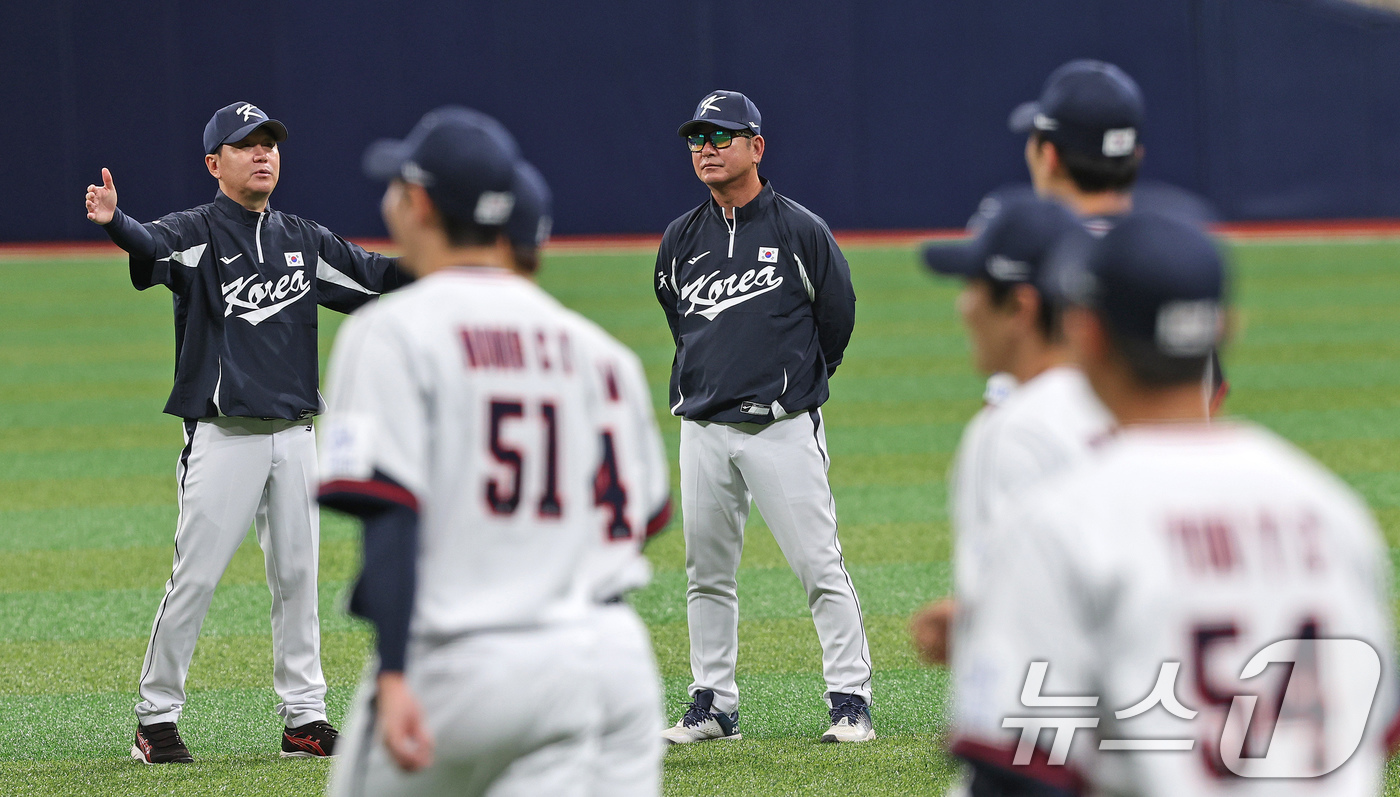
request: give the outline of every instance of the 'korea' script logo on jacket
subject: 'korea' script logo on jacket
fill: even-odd
[[[310,292],[312,285],[305,275],[304,269],[283,275],[274,280],[261,281],[260,275],[246,276],[221,285],[226,306],[225,317],[234,314],[255,326],[306,296]]]
[[[775,289],[781,285],[784,278],[776,275],[774,266],[767,266],[760,269],[749,269],[741,275],[731,275],[725,279],[714,280],[720,273],[719,269],[684,285],[680,297],[684,301],[689,301],[690,305],[683,315],[699,314],[710,320],[726,310]]]

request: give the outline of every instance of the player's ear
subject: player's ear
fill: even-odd
[[[1084,307],[1071,306],[1064,310],[1061,321],[1064,337],[1071,351],[1073,359],[1082,367],[1088,367],[1103,356],[1107,342],[1106,333],[1098,316]]]
[[[756,135],[751,139],[753,154],[753,161],[756,165],[761,162],[765,147],[765,141],[761,135]]]
[[[1040,143],[1040,154],[1045,166],[1046,174],[1054,174],[1063,170],[1063,163],[1058,150],[1058,146],[1052,142],[1043,139]]]
[[[1018,283],[1013,287],[1014,311],[1015,315],[1029,327],[1034,327],[1040,308],[1041,297],[1039,293],[1032,285],[1025,283]]]
[[[209,172],[215,179],[219,179],[220,175],[219,165],[220,165],[218,153],[206,154],[205,158],[206,166]]]
[[[420,185],[409,183],[403,183],[402,200],[407,206],[415,222],[421,226],[429,226],[436,225],[440,226],[441,222],[436,209],[424,187]]]

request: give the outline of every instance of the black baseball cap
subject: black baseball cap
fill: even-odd
[[[221,109],[214,114],[206,125],[203,135],[203,144],[207,155],[216,153],[223,144],[236,143],[249,135],[257,128],[266,126],[272,134],[276,143],[287,139],[287,129],[282,122],[270,118],[258,107],[246,102],[235,102]]]
[[[1226,298],[1226,269],[1220,250],[1206,232],[1190,221],[1154,213],[1136,212],[1123,219],[1102,238],[1085,247],[1083,256],[1058,263],[1053,272],[1054,292],[1066,302],[1098,311],[1112,331],[1124,338],[1144,342],[1164,356],[1185,358],[1205,356],[1219,344],[1223,335]]]
[[[975,236],[972,240],[961,244],[929,243],[923,250],[923,261],[930,270],[940,274],[1007,283],[1028,283],[1040,287],[1050,255],[1056,246],[1065,236],[1083,229],[1074,215],[1062,205],[1015,189],[1004,189],[984,197],[968,226]]]
[[[1086,154],[1101,157],[1118,158],[1133,155],[1140,140],[1140,131],[1145,113],[1143,97],[1135,81],[1116,65],[1081,58],[1062,65],[1048,77],[1039,99],[1021,104],[1009,116],[1009,126],[1013,132],[1028,133],[1034,129],[1058,146]]]
[[[510,218],[515,204],[513,186],[518,149],[513,138],[498,121],[475,110],[447,105],[428,112],[403,140],[382,139],[372,144],[364,153],[363,166],[366,176],[386,182],[398,179],[424,187],[441,213],[458,221],[470,221],[482,226],[504,226]]]
[[[516,162],[512,188],[516,201],[506,226],[507,235],[515,246],[523,248],[537,248],[548,241],[552,225],[552,193],[540,172],[531,163],[521,160]]]
[[[699,131],[709,125],[732,131],[748,130],[756,135],[760,135],[761,115],[754,103],[741,93],[727,90],[716,90],[706,95],[697,106],[692,119],[680,126],[678,132],[679,136],[686,136]]]

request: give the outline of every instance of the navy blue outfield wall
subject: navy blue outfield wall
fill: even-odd
[[[200,133],[212,111],[234,99],[255,102],[288,124],[282,179],[273,206],[321,221],[344,235],[381,236],[377,188],[359,173],[360,154],[372,139],[405,133],[426,109],[449,102],[477,107],[503,119],[557,191],[556,231],[563,233],[653,233],[704,197],[675,131],[706,90],[723,87],[746,91],[762,110],[769,147],[763,170],[776,186],[842,229],[959,227],[986,188],[1023,178],[1022,141],[1004,128],[1013,105],[1034,96],[1049,70],[1073,56],[1116,61],[1140,80],[1148,99],[1145,176],[1174,182],[1210,197],[1227,220],[1400,216],[1400,17],[1331,0],[1001,0],[991,3],[920,0],[694,1],[616,0],[592,3],[317,0],[244,6],[172,0],[120,4],[93,0],[6,0],[0,43],[3,158],[0,168],[0,241],[87,239],[102,236],[82,215],[81,193],[105,165],[113,169],[122,208],[142,220],[209,200],[215,189],[201,162]]]

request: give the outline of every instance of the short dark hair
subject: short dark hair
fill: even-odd
[[[1211,355],[1187,356],[1175,356],[1162,353],[1153,341],[1127,337],[1115,331],[1100,314],[1110,344],[1126,364],[1133,379],[1144,386],[1155,388],[1163,388],[1203,382]]]
[[[1040,300],[1038,304],[1036,324],[1038,330],[1047,342],[1056,343],[1062,340],[1061,309],[1059,305],[1038,288],[1036,288]],[[1015,285],[1029,283],[1015,283],[996,280],[985,280],[990,287],[990,300],[994,306],[1005,307],[1010,301]]]
[[[1097,193],[1109,191],[1126,192],[1135,184],[1141,163],[1140,153],[1136,151],[1129,155],[1118,157],[1097,156],[1064,147],[1045,137],[1041,131],[1034,131],[1032,135],[1038,147],[1047,142],[1054,145],[1067,172],[1078,189],[1086,193]]]
[[[500,236],[504,235],[504,227],[499,225],[491,226],[480,225],[472,221],[461,220],[439,213],[444,232],[450,243],[455,247],[481,247],[493,245]]]

